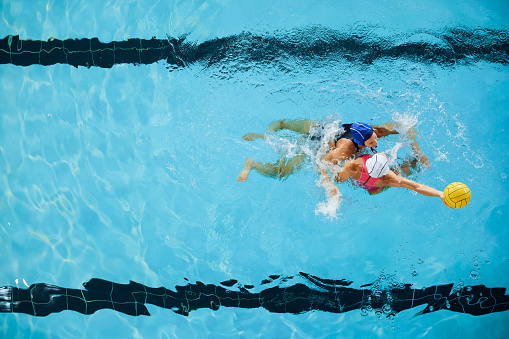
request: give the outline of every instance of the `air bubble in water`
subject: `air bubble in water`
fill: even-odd
[[[365,307],[361,307],[361,315],[363,316],[367,316],[368,314],[368,312],[366,308]]]

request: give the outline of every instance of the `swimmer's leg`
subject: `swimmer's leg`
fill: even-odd
[[[280,120],[272,122],[267,129],[276,132],[282,129],[287,129],[298,133],[305,134],[309,134],[311,127],[318,126],[318,123],[310,120],[299,119],[297,120]]]
[[[287,129],[301,134],[308,134],[311,128],[318,125],[319,123],[308,120],[278,120],[271,123],[266,131],[272,131],[276,132],[283,129]],[[252,141],[259,138],[264,138],[265,134],[249,133],[245,135],[244,134],[243,139],[248,141]]]
[[[253,162],[248,165],[246,160],[246,164],[243,170],[239,175],[238,181],[246,181],[249,171],[248,169],[246,175],[246,166],[255,170],[262,175],[269,177],[276,178],[283,180],[287,178],[291,174],[302,167],[303,162],[306,156],[305,154],[301,154],[294,157],[287,161],[284,156],[275,163],[269,163]]]
[[[246,133],[242,138],[247,141],[252,141],[259,138],[264,138],[265,135],[264,134],[254,133]]]
[[[302,166],[306,157],[306,154],[299,154],[290,159],[280,166],[279,171],[279,179],[284,180],[291,174],[295,171],[299,170]]]

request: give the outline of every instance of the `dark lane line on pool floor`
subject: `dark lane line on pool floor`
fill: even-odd
[[[110,68],[118,64],[151,64],[161,60],[166,61],[170,70],[179,69],[201,62],[205,68],[220,63],[234,61],[272,63],[284,63],[294,58],[306,61],[328,61],[340,58],[352,62],[370,64],[379,59],[401,58],[419,62],[435,63],[442,65],[468,64],[479,61],[486,61],[505,65],[509,64],[509,30],[479,29],[469,29],[461,26],[444,29],[438,32],[428,31],[419,31],[408,33],[399,33],[392,37],[381,37],[373,33],[375,27],[359,25],[350,31],[343,32],[319,26],[280,33],[259,35],[247,32],[227,37],[214,39],[198,44],[186,40],[186,37],[161,39],[131,39],[106,43],[100,42],[99,38],[34,40],[20,40],[18,35],[10,35],[0,40],[0,64],[12,64],[21,66],[65,64],[76,66]]]
[[[300,314],[312,311],[320,311],[332,313],[341,313],[358,310],[364,315],[373,314],[390,318],[402,311],[426,304],[427,306],[415,315],[420,315],[442,310],[469,314],[477,316],[509,310],[509,295],[505,295],[506,288],[489,288],[483,285],[469,286],[447,284],[414,289],[408,284],[380,281],[362,286],[358,289],[348,287],[352,281],[323,279],[301,272],[297,277],[271,276],[259,285],[275,284],[258,292],[251,292],[253,285],[242,285],[236,280],[228,280],[217,285],[198,282],[174,287],[170,290],[164,287],[153,288],[131,281],[128,285],[95,278],[83,284],[84,289],[64,288],[43,283],[34,284],[25,289],[10,286],[0,287],[0,313],[23,313],[40,317],[65,310],[69,310],[88,315],[102,309],[110,309],[133,316],[151,315],[145,305],[149,304],[172,310],[178,314],[186,316],[193,310],[208,309],[216,311],[222,306],[248,309],[263,308],[272,313]],[[305,282],[289,284],[295,277]]]

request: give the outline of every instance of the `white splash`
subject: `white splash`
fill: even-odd
[[[276,153],[284,154],[285,158],[291,158],[298,154],[299,152],[298,142],[293,140],[289,140],[288,138],[280,137],[273,133],[266,133],[265,137],[265,141],[273,150]]]
[[[400,134],[408,134],[413,127],[417,127],[418,119],[418,115],[406,114],[400,114],[396,112],[392,117],[392,118],[398,125],[396,129],[397,129]]]
[[[396,142],[395,146],[388,150],[384,151],[384,152],[387,156],[389,160],[389,163],[390,165],[395,163],[396,162],[398,150],[402,149],[403,147],[403,143],[401,142]]]
[[[323,125],[324,130],[320,145],[315,155],[314,153],[315,162],[319,170],[324,170],[328,172],[328,176],[334,178],[343,168],[344,164],[336,165],[327,162],[323,159],[325,155],[329,150],[329,143],[339,131],[343,129],[340,125],[340,120],[337,120]],[[333,180],[323,180],[322,176],[319,177],[321,178],[316,181],[316,185],[325,189],[326,195],[326,200],[318,203],[315,212],[316,215],[321,214],[330,219],[336,219],[338,216],[338,212],[340,205],[341,193],[331,195],[330,192],[334,190],[335,184]]]
[[[330,219],[337,219],[337,213],[339,209],[340,205],[340,201],[341,193],[332,196],[328,195],[326,200],[318,203],[314,213],[317,215],[321,214]],[[326,186],[328,185],[323,185],[321,180],[317,180],[317,186],[325,187],[327,193],[329,190]],[[332,182],[330,185],[334,185]]]

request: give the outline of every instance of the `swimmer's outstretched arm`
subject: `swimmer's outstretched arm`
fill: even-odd
[[[387,186],[396,187],[403,187],[414,191],[425,196],[439,197],[446,206],[444,199],[444,193],[438,190],[433,188],[413,181],[402,177],[397,175],[393,171],[389,171],[389,173],[383,176],[381,181],[383,185]]]

